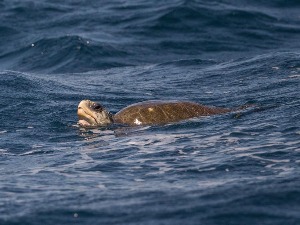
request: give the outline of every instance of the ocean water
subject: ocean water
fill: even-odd
[[[253,1],[205,0],[168,0],[164,1],[122,0],[98,1],[58,0],[1,0],[0,6],[0,224],[37,224],[210,224],[238,225],[247,224],[300,224],[300,2],[296,0]],[[248,104],[254,106],[242,111],[209,117],[193,119],[174,124],[133,128],[112,126],[92,129],[84,129],[77,126],[77,105],[81,99],[91,99],[102,103],[114,113],[127,105],[145,100],[189,100],[208,105],[232,108]]]

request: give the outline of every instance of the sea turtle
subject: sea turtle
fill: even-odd
[[[88,100],[83,100],[79,103],[77,112],[79,120],[78,124],[82,126],[104,126],[113,123],[123,124],[131,126],[142,125],[159,125],[177,122],[179,121],[197,117],[226,113],[232,111],[231,109],[205,106],[197,103],[185,101],[146,101],[130,105],[114,115],[109,112],[101,104]]]

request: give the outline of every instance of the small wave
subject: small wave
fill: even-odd
[[[180,67],[193,66],[198,66],[198,68],[203,66],[204,67],[210,66],[217,63],[215,60],[196,59],[195,59],[191,58],[193,59],[186,59],[176,60],[168,62],[161,63],[156,66],[167,66],[172,65]]]
[[[36,41],[11,52],[0,56],[0,60],[5,61],[9,68],[14,69],[18,68],[18,70],[29,71],[40,71],[45,70],[48,72],[66,71],[71,72],[80,72],[88,70],[104,69],[109,68],[130,65],[124,60],[122,60],[128,53],[117,46],[106,43],[102,43],[92,40],[83,38],[79,36],[65,36],[61,37],[43,39]]]

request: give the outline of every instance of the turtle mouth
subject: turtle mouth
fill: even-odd
[[[97,124],[96,114],[95,116],[94,113],[90,108],[90,101],[88,100],[84,100],[79,103],[77,112],[78,118],[78,124],[81,126],[96,126]]]
[[[81,107],[78,107],[77,116],[78,114],[78,124],[81,126],[95,126],[97,124],[97,120],[96,119],[93,115],[89,114],[87,110],[83,110],[85,109]]]

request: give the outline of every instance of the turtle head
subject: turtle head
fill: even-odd
[[[81,126],[103,126],[108,124],[113,123],[113,121],[112,114],[105,109],[101,104],[88,100],[83,100],[79,103],[77,113],[79,119],[78,124]]]

